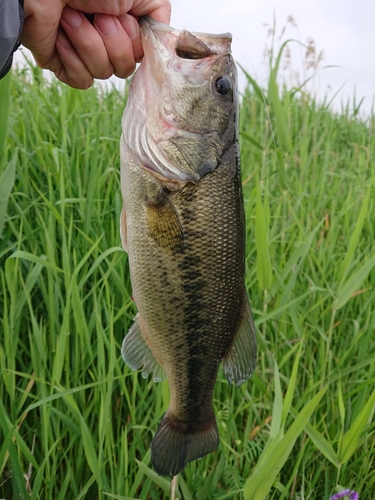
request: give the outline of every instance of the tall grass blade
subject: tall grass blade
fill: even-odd
[[[264,147],[257,141],[248,134],[244,133],[245,132],[240,132],[240,135],[243,137],[258,149],[261,151],[264,151]]]
[[[342,439],[342,443],[340,443],[339,458],[340,463],[343,464],[347,462],[352,456],[357,449],[360,439],[366,427],[369,423],[370,416],[372,416],[374,412],[375,400],[375,391],[374,391],[354,421],[351,425],[349,429],[344,435]]]
[[[287,417],[288,417],[297,382],[297,377],[299,365],[302,349],[302,342],[300,342],[296,357],[294,362],[292,372],[287,385],[287,389],[284,400],[282,413],[281,424],[283,426],[285,425]]]
[[[342,390],[342,385],[340,380],[338,387],[338,404],[340,416],[342,432],[343,435],[345,423],[345,417],[346,413],[345,408],[343,395]]]
[[[352,275],[346,282],[338,292],[337,295],[335,306],[336,309],[341,309],[351,298],[355,292],[359,290],[363,282],[367,277],[375,265],[375,252],[369,260],[368,260],[355,272]]]
[[[281,425],[282,421],[283,403],[279,370],[276,361],[274,361],[274,393],[275,391],[272,413],[270,433],[266,444],[263,449],[262,453],[258,460],[257,467],[261,467],[264,462],[265,464],[278,445],[284,434],[284,429]]]
[[[196,497],[197,500],[206,500],[210,495],[210,490],[212,478],[212,474],[209,474],[205,477],[203,485],[199,491],[197,496]]]
[[[277,437],[282,429],[283,400],[281,388],[280,375],[277,363],[274,361],[275,366],[274,369],[274,382],[275,394],[273,408],[271,424],[270,435],[270,441]]]
[[[10,100],[10,93],[12,77],[12,72],[10,71],[0,82],[0,171],[1,173],[2,162],[5,158],[5,143],[7,134],[9,114]]]
[[[9,198],[14,182],[15,178],[16,164],[18,156],[18,151],[16,150],[13,154],[12,158],[2,174],[0,176],[0,237],[4,227],[7,209]],[[0,160],[2,157],[0,154]]]
[[[91,470],[100,490],[102,490],[102,483],[101,468],[100,463],[97,456],[91,434],[84,419],[80,413],[79,418],[79,422],[82,436],[82,440],[86,458],[87,458],[87,462]]]
[[[315,427],[308,423],[305,428],[305,431],[313,442],[317,449],[336,467],[340,467],[340,463],[339,458],[334,450],[332,445],[329,442]]]
[[[169,494],[171,490],[171,482],[168,480],[160,476],[154,471],[147,466],[147,465],[140,461],[136,459],[135,460],[139,467],[140,471],[141,471],[148,477],[167,494]]]
[[[12,478],[12,482],[14,487],[13,492],[13,498],[21,498],[26,500],[29,496],[25,486],[25,482],[21,465],[15,445],[12,440],[8,436],[12,434],[13,430],[5,412],[5,409],[0,399],[0,428],[7,443],[7,447],[9,454],[11,465],[13,471]]]
[[[9,259],[24,259],[28,261],[50,269],[56,271],[63,272],[63,270],[59,268],[47,261],[47,256],[43,255],[39,257],[28,252],[20,251],[22,250],[18,250],[9,256]]]
[[[118,500],[139,500],[139,499],[134,497],[122,496],[109,493],[105,492],[103,492],[103,496],[104,495],[107,497],[112,498]]]
[[[249,83],[251,84],[254,90],[256,95],[261,103],[267,104],[266,103],[264,94],[262,90],[254,78],[252,78],[250,74],[238,63],[236,63],[241,69]]]
[[[271,105],[275,119],[276,129],[276,136],[278,140],[278,143],[284,152],[290,152],[292,148],[292,144],[288,128],[289,124],[288,115],[289,110],[285,102],[283,104],[279,95],[279,89],[277,81],[278,73],[282,55],[285,48],[291,40],[286,40],[282,45],[279,50],[274,67],[270,70],[270,74],[268,86],[268,101]]]
[[[340,289],[345,279],[354,254],[358,245],[360,241],[360,235],[362,231],[363,225],[367,216],[369,203],[373,187],[370,181],[368,189],[363,201],[359,214],[349,241],[347,252],[341,267],[339,277],[339,284],[338,288]]]
[[[293,423],[271,454],[269,454],[267,461],[262,462],[260,466],[256,466],[252,474],[245,484],[244,493],[245,500],[263,500],[266,495],[270,492],[276,478],[289,456],[298,437],[304,429],[313,412],[319,403],[325,393],[327,388],[323,388],[319,393],[314,396],[304,407],[298,415]]]
[[[183,495],[183,499],[186,500],[194,500],[194,498],[188,486],[183,477],[183,475],[179,475],[179,487]]]
[[[256,205],[255,224],[255,231],[257,254],[257,273],[259,285],[262,290],[269,290],[272,284],[273,276],[269,248],[269,240],[268,236],[269,232],[267,212],[267,208],[262,202],[259,181],[257,183]]]

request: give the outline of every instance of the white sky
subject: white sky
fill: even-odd
[[[267,28],[263,24],[273,25],[274,15],[276,22],[276,34],[279,35],[289,15],[294,17],[297,27],[288,26],[283,39],[293,38],[305,43],[310,36],[314,39],[318,52],[324,49],[325,56],[321,66],[335,65],[340,67],[320,71],[314,85],[322,97],[328,91],[331,97],[344,84],[344,88],[335,100],[335,108],[339,110],[341,99],[351,99],[356,88],[357,101],[365,96],[365,110],[370,111],[375,90],[375,0],[369,0],[202,0],[172,1],[172,18],[171,23],[176,29],[185,28],[192,31],[221,32],[230,31],[233,36],[233,51],[235,59],[259,82],[265,85],[267,72],[263,54],[266,42],[271,40],[267,37]],[[297,44],[293,44],[295,48],[292,55],[294,69],[301,68],[301,55],[304,56]]]
[[[309,37],[313,38],[318,52],[323,49],[325,56],[320,68],[331,65],[340,67],[321,70],[318,76],[310,86],[315,88],[321,97],[327,93],[331,97],[344,84],[344,88],[334,100],[334,107],[339,110],[341,100],[351,99],[356,88],[357,101],[365,97],[363,109],[367,111],[371,109],[375,88],[375,0],[199,0],[172,0],[172,16],[171,25],[178,29],[216,33],[230,31],[233,36],[233,51],[235,59],[262,85],[266,85],[267,69],[263,55],[266,42],[270,41],[265,23],[272,27],[275,15],[276,25],[276,34],[279,35],[286,22],[288,16],[292,15],[298,27],[288,26],[283,39],[294,38],[306,43]],[[303,67],[301,62],[305,51],[293,43],[292,61],[294,69],[299,71],[302,80]],[[240,81],[240,89],[244,84],[244,77]],[[22,59],[18,53],[16,60]]]

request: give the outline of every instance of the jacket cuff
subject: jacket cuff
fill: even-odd
[[[21,43],[18,39],[12,50],[12,51],[3,67],[1,68],[0,73],[0,79],[1,79],[6,76],[10,69],[13,61],[13,56],[14,52],[18,49],[21,44]],[[20,23],[19,32],[18,36],[20,37],[22,31],[25,18],[24,10],[23,8],[24,4],[24,0],[19,0],[19,19]]]

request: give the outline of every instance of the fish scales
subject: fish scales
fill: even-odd
[[[254,370],[256,353],[255,330],[244,285],[245,261],[245,226],[236,123],[237,106],[234,87],[229,98],[214,97],[214,105],[206,106],[207,93],[212,94],[212,81],[229,74],[231,84],[236,84],[235,68],[230,54],[224,46],[226,34],[218,45],[218,35],[210,45],[209,35],[202,35],[198,45],[196,41],[199,34],[184,33],[183,57],[189,56],[189,43],[193,45],[195,60],[203,50],[202,59],[209,63],[203,76],[185,75],[195,69],[175,54],[181,33],[147,18],[140,21],[145,54],[143,65],[148,78],[160,79],[160,91],[150,98],[141,73],[134,78],[124,116],[121,149],[121,184],[124,203],[121,226],[123,244],[128,253],[133,293],[138,312],[135,322],[124,340],[122,353],[126,362],[134,369],[144,366],[142,375],[147,376],[152,370],[157,381],[167,376],[170,389],[170,406],[160,425],[151,447],[152,464],[160,475],[172,476],[181,471],[187,463],[212,451],[218,446],[219,439],[212,403],[213,391],[219,366],[223,360],[226,377],[238,385],[248,378]],[[150,57],[154,45],[168,64],[160,63],[159,74],[153,77]],[[160,78],[160,66],[167,74],[166,79]],[[167,44],[167,56],[162,52]]]

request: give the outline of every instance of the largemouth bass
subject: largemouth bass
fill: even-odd
[[[200,458],[217,448],[219,439],[212,401],[214,387],[220,363],[228,380],[238,386],[248,379],[254,371],[256,360],[255,329],[244,283],[245,263],[245,225],[237,131],[237,72],[231,53],[231,34],[213,35],[177,30],[146,17],[139,20],[145,57],[130,86],[128,102],[123,116],[121,146],[121,185],[123,200],[121,223],[122,244],[128,253],[133,295],[139,312],[123,342],[122,357],[133,370],[142,367],[144,378],[152,372],[155,382],[167,377],[170,389],[170,406],[163,418],[151,445],[151,462],[159,475],[171,477],[179,473],[190,461]]]

